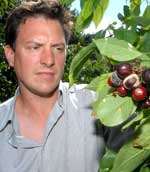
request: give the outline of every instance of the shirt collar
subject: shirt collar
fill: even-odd
[[[11,98],[0,105],[1,106],[0,111],[0,131],[3,130],[8,123],[9,122],[13,120],[15,111],[14,110],[15,106],[16,98],[19,94],[20,90],[19,92],[19,87],[18,87],[15,92],[15,93],[14,97]],[[60,81],[59,88],[60,91],[60,95],[58,101],[59,106],[63,108],[64,104],[64,96],[65,98],[64,93],[65,95],[67,90],[66,88],[68,87],[68,83],[62,83],[62,81]]]

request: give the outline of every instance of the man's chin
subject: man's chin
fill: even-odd
[[[59,86],[57,86],[55,87],[50,89],[36,90],[32,90],[33,94],[34,94],[40,97],[46,97],[44,98],[52,97],[54,94],[58,92],[58,90]]]

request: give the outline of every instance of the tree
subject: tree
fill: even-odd
[[[106,29],[112,31],[112,36],[105,38],[96,38],[88,45],[80,50],[72,61],[69,76],[71,86],[77,79],[86,61],[90,58],[90,54],[96,51],[99,51],[97,58],[105,59],[110,65],[110,73],[101,73],[89,84],[88,88],[97,92],[98,97],[97,101],[93,103],[93,110],[99,119],[105,126],[112,127],[119,125],[122,125],[122,131],[129,127],[133,127],[135,131],[135,137],[120,148],[119,152],[115,152],[112,150],[107,149],[105,154],[101,162],[100,170],[102,172],[106,171],[111,172],[145,172],[150,170],[149,163],[150,165],[150,139],[149,135],[150,129],[150,105],[142,107],[147,100],[149,102],[150,87],[149,83],[145,79],[145,73],[150,70],[150,52],[149,48],[150,38],[150,7],[148,3],[142,16],[140,13],[140,8],[142,1],[131,0],[129,4],[124,6],[124,14],[118,14],[118,18],[122,21],[122,27],[115,29],[114,24],[112,24]],[[92,1],[82,1],[82,9],[79,18],[77,21],[77,28],[80,32],[88,22],[93,20],[94,14],[83,8],[87,5],[86,9],[88,9],[88,5],[91,6]],[[141,89],[141,85],[138,85],[138,89],[131,91],[129,88],[127,96],[123,95],[118,90],[118,83],[124,85],[130,80],[132,82],[138,81],[142,86],[142,97],[144,94],[144,99],[137,96],[137,90]],[[132,64],[133,68],[129,79],[127,75],[123,80],[122,75],[119,79],[118,75],[121,73],[117,71],[120,65],[127,65]],[[83,21],[79,22],[81,17]],[[136,78],[132,79],[134,75]],[[111,77],[111,83],[109,80]],[[147,94],[143,90],[146,90]]]
[[[3,52],[4,38],[4,32],[5,18],[6,14],[9,9],[14,7],[16,2],[14,1],[16,0],[1,0],[0,7],[0,54],[1,58],[0,59],[0,92],[0,102],[1,102],[7,99],[13,95],[17,84],[15,78],[14,72],[13,71],[9,69],[8,65],[6,64]]]

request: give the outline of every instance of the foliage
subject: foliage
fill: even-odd
[[[104,12],[106,9],[108,5],[109,1],[110,0],[87,0],[89,1],[84,0],[80,0],[80,4],[82,8],[82,10],[79,15],[76,22],[76,31],[80,32],[81,31],[91,23],[91,21],[92,19],[95,24],[97,26],[101,20],[103,16]],[[75,0],[59,0],[59,2],[63,4],[65,6],[71,5],[71,3]]]
[[[134,128],[135,133],[135,137],[127,143],[122,146],[118,153],[114,153],[107,148],[106,153],[100,163],[100,172],[138,172],[150,170],[149,164],[150,162],[150,142],[149,138],[150,126],[150,122],[149,109],[147,110],[139,109],[131,97],[126,97],[114,96],[111,89],[108,85],[107,81],[109,76],[112,71],[112,66],[119,63],[123,62],[127,62],[136,64],[137,60],[140,69],[146,68],[150,68],[150,23],[150,7],[148,3],[143,14],[141,14],[140,9],[142,2],[141,0],[131,0],[129,5],[124,5],[124,14],[118,14],[118,17],[122,23],[121,27],[116,28],[114,22],[109,26],[106,31],[110,31],[112,33],[110,37],[106,38],[102,38],[95,37],[91,43],[81,49],[77,54],[73,60],[71,64],[69,76],[71,86],[76,81],[85,64],[91,57],[90,55],[94,51],[98,52],[97,54],[97,58],[104,59],[109,63],[110,70],[105,73],[99,73],[95,79],[89,84],[88,88],[93,90],[97,92],[98,97],[97,101],[93,103],[93,109],[99,119],[105,126],[112,127],[122,124],[123,125],[122,130],[130,127]],[[88,13],[89,9],[86,12],[83,5],[79,18],[79,20],[82,15],[83,22],[80,23],[81,27],[76,27],[80,31],[84,28],[82,25],[86,26],[86,20],[88,24],[94,19],[89,15],[93,12]],[[77,25],[79,23],[77,19]],[[86,13],[84,18],[84,13]],[[112,162],[109,164],[110,160]]]
[[[9,9],[14,7],[16,2],[14,1],[16,0],[2,0],[0,4],[0,84],[0,102],[1,102],[7,99],[13,95],[16,87],[16,81],[15,76],[13,71],[9,69],[4,59],[3,51],[4,39],[4,34],[5,16],[6,14]]]

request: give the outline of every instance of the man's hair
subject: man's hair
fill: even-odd
[[[69,22],[70,24],[71,17],[70,13],[61,6],[58,2],[50,0],[33,0],[31,1],[27,0],[23,2],[19,5],[19,6],[12,10],[8,16],[6,21],[5,32],[5,41],[6,45],[10,45],[13,48],[15,48],[15,44],[19,28],[20,24],[25,23],[26,20],[31,17],[36,17],[40,16],[50,19],[58,20],[60,23],[64,32],[66,42],[70,41],[69,40],[70,34],[70,27]],[[35,26],[30,26],[33,27]]]

